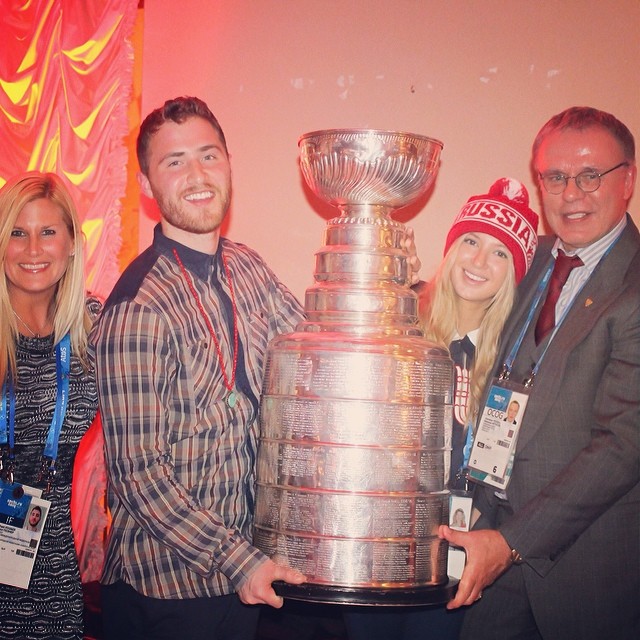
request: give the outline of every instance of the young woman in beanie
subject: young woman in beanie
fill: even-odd
[[[537,244],[538,215],[530,209],[527,190],[519,181],[502,177],[492,185],[488,194],[471,197],[457,216],[447,236],[443,260],[433,280],[423,285],[420,291],[420,313],[427,339],[449,349],[455,366],[454,415],[450,489],[459,489],[463,468],[463,448],[467,438],[468,427],[476,421],[482,393],[495,361],[501,333],[514,301],[516,287],[530,267]]]
[[[538,215],[530,209],[527,190],[519,181],[502,177],[494,183],[487,194],[472,196],[456,217],[446,239],[443,259],[432,281],[418,286],[421,319],[427,339],[449,349],[455,369],[451,470],[449,484],[456,507],[462,506],[468,525],[471,508],[465,469],[465,453],[469,445],[469,431],[477,418],[481,396],[496,357],[501,333],[514,301],[516,288],[531,264],[537,245]],[[453,640],[458,638],[464,610],[447,611],[444,607],[389,609],[359,607],[346,610],[345,619],[349,640]],[[449,575],[457,574],[452,564],[460,561],[453,550],[450,554]]]

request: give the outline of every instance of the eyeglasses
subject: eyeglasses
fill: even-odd
[[[569,180],[574,179],[577,185],[583,192],[590,193],[595,191],[601,186],[601,178],[607,174],[623,166],[628,166],[628,162],[624,161],[608,170],[600,173],[590,170],[586,170],[581,172],[575,176],[568,176],[558,173],[544,175],[539,172],[539,177],[546,191],[551,194],[557,195],[563,193],[567,186]]]

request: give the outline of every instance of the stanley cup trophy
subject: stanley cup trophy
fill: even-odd
[[[427,191],[437,172],[442,143],[419,135],[387,131],[348,129],[319,131],[303,135],[299,141],[302,173],[314,193],[340,209],[340,215],[327,223],[324,246],[316,254],[314,285],[307,289],[305,299],[306,319],[291,333],[272,340],[268,350],[261,409],[261,435],[257,469],[257,489],[254,544],[275,561],[298,569],[309,578],[304,585],[275,584],[278,594],[297,599],[330,603],[411,605],[443,603],[452,598],[456,585],[447,577],[447,543],[437,537],[438,525],[448,522],[449,492],[445,489],[449,471],[452,406],[453,367],[447,351],[426,341],[418,322],[418,298],[410,287],[410,271],[404,246],[405,226],[391,219],[391,212],[412,202]]]

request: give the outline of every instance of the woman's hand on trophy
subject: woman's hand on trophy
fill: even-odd
[[[411,286],[418,284],[420,281],[419,273],[421,266],[421,262],[418,257],[415,242],[414,231],[412,227],[407,227],[405,238],[402,242],[402,247],[406,252],[408,256],[408,265],[410,270],[409,277]]]

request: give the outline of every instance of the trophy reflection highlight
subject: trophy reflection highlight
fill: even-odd
[[[278,337],[269,345],[261,407],[254,544],[275,560],[301,570],[309,579],[303,586],[276,584],[277,592],[288,597],[319,602],[408,605],[445,602],[452,597],[454,586],[447,577],[447,543],[437,538],[438,525],[448,522],[449,494],[445,485],[449,470],[452,405],[453,367],[447,351],[427,342],[418,323],[418,298],[410,287],[410,271],[403,245],[406,227],[391,218],[394,211],[415,201],[429,189],[437,172],[442,144],[437,140],[409,133],[354,129],[311,132],[300,137],[300,165],[306,181],[316,195],[339,208],[341,214],[327,222],[323,246],[316,254],[314,283],[305,293],[306,320],[293,333]]]

